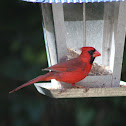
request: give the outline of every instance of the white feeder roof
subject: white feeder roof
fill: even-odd
[[[91,3],[96,2],[110,2],[117,1],[115,2],[122,1],[126,1],[126,0],[23,0],[21,1],[33,2],[37,3],[41,2],[46,3],[82,3],[82,2],[86,3],[91,2]]]

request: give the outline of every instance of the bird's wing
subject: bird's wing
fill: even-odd
[[[47,68],[43,69],[44,70],[49,70],[59,72],[70,72],[75,70],[79,68],[84,69],[84,68],[86,65],[86,63],[81,61],[79,58],[74,58],[76,59],[69,60],[65,62],[57,64]]]

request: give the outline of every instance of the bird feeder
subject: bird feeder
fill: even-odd
[[[100,57],[96,58],[91,71],[87,77],[83,80],[76,84],[90,88],[86,93],[84,89],[76,89],[72,88],[70,84],[63,84],[65,88],[68,88],[66,92],[59,93],[61,87],[60,83],[52,79],[50,83],[36,83],[35,86],[40,93],[53,97],[57,98],[84,97],[91,97],[114,96],[126,96],[126,88],[119,87],[121,83],[120,79],[122,63],[125,38],[126,28],[126,0],[24,0],[30,2],[41,2],[41,7],[42,11],[44,35],[47,54],[48,61],[49,67],[60,62],[76,57],[79,53],[77,49],[84,46],[90,46],[94,47],[101,53]]]

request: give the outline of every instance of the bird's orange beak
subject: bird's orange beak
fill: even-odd
[[[101,55],[97,50],[93,53],[93,57],[101,56]]]

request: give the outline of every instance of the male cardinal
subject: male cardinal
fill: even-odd
[[[74,86],[76,86],[75,83],[80,81],[86,77],[90,71],[92,66],[92,64],[95,58],[96,57],[101,55],[95,48],[91,47],[84,47],[80,48],[82,52],[81,53],[79,57],[69,60],[65,62],[60,63],[44,69],[45,70],[51,70],[51,72],[46,73],[48,74],[42,75],[41,75],[20,86],[13,90],[8,93],[11,93],[20,89],[24,87],[32,84],[39,81],[48,81],[52,79],[54,79],[58,81],[69,83],[73,85]]]

